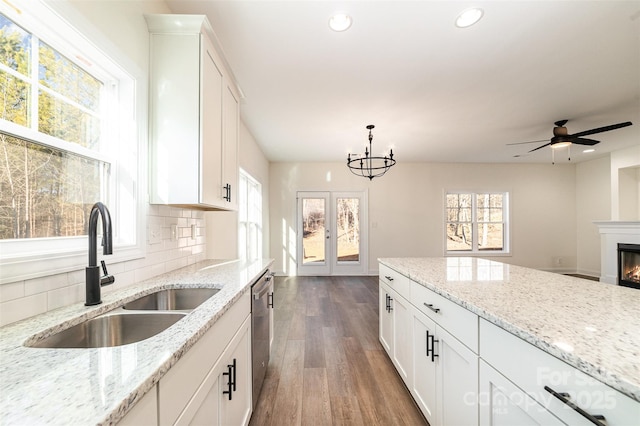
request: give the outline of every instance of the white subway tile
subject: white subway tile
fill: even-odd
[[[2,285],[0,285],[0,302],[4,302],[24,297],[25,293],[24,281],[20,281],[16,282]]]
[[[67,272],[66,273],[58,274],[49,276],[36,278],[28,280],[25,280],[25,296],[27,296],[52,290],[67,286],[69,285],[68,276]]]
[[[80,302],[85,300],[85,284],[78,284],[57,289],[47,292],[47,306],[48,310],[51,310]]]
[[[8,324],[43,313],[47,311],[47,293],[39,293],[37,294],[6,302],[0,303],[0,326]]]

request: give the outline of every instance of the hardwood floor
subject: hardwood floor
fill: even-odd
[[[275,283],[274,342],[264,384],[250,423],[254,426],[272,425],[276,426],[297,425],[427,425],[378,340],[378,277],[277,277]]]

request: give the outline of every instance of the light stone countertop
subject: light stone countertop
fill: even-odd
[[[247,264],[236,261],[208,260],[161,275],[121,290],[103,294],[103,304],[86,308],[82,302],[0,328],[0,424],[11,425],[59,424],[64,425],[115,424],[181,357],[240,297],[273,261],[266,259]],[[162,288],[207,287],[221,289],[218,293],[162,333],[140,342],[111,348],[83,349],[45,349],[24,347],[23,342],[45,337],[57,331],[118,307],[129,301]]]
[[[477,258],[381,258],[379,262],[478,315],[634,399],[640,402],[640,290],[614,285]]]

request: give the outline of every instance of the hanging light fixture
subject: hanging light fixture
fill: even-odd
[[[379,157],[381,156],[373,156],[372,147],[372,129],[376,126],[372,125],[365,126],[369,131],[369,147],[365,149],[364,157],[356,154],[353,159],[348,153],[347,166],[354,175],[365,177],[371,180],[375,177],[383,176],[392,166],[396,164],[396,161],[393,157],[393,151],[390,150],[389,156]]]

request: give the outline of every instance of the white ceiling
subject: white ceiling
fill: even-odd
[[[366,125],[375,123],[373,149],[376,155],[392,147],[398,162],[551,162],[550,147],[516,158],[541,144],[506,146],[510,143],[551,138],[554,121],[568,118],[567,129],[571,133],[631,120],[634,126],[586,137],[601,141],[593,154],[583,154],[580,146],[572,146],[571,162],[582,161],[640,143],[640,1],[307,1],[259,1],[167,0],[174,13],[207,14],[245,97],[241,103],[241,117],[270,161],[346,161],[347,152],[363,152],[367,139]],[[468,6],[481,6],[485,15],[477,25],[462,30],[454,26],[455,17]],[[354,22],[349,30],[339,34],[328,29],[328,18],[336,11],[349,12]],[[567,162],[566,150],[557,151],[556,162]]]

